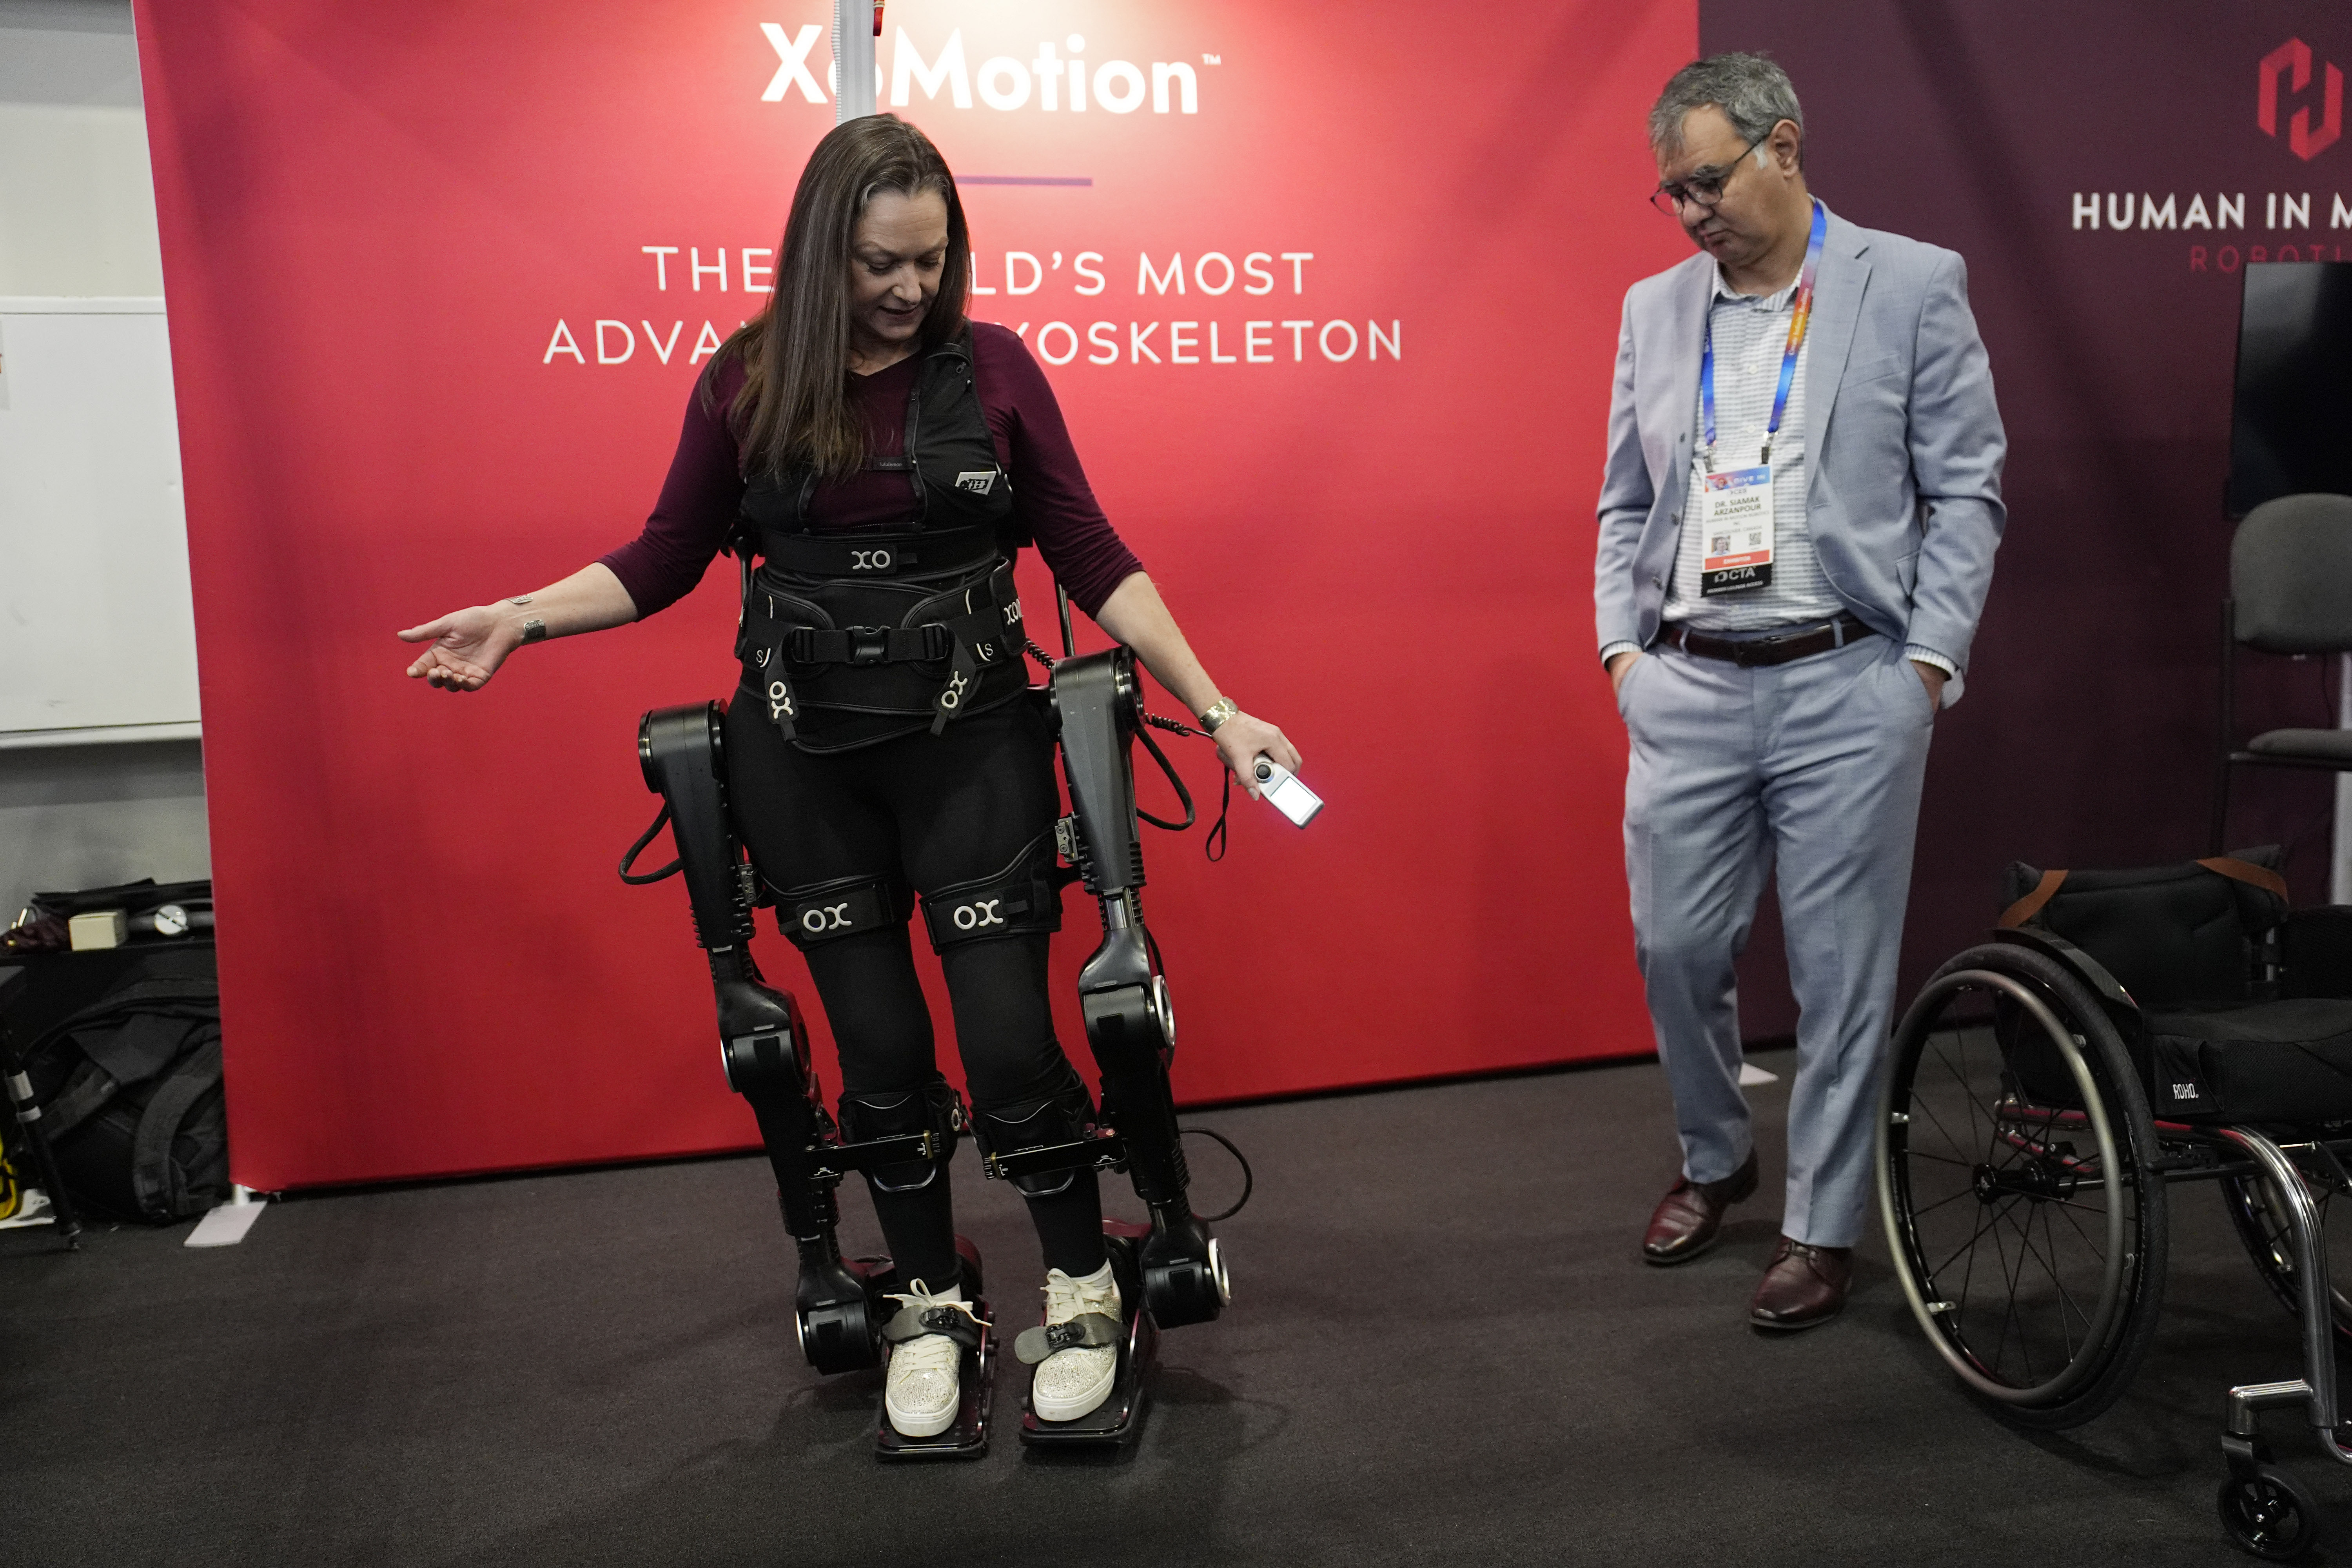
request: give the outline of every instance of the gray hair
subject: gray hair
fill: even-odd
[[[1654,150],[1672,153],[1680,152],[1684,120],[1690,111],[1710,105],[1719,108],[1743,142],[1761,142],[1780,120],[1794,121],[1801,133],[1799,158],[1801,168],[1803,120],[1800,103],[1789,77],[1778,64],[1759,53],[1726,53],[1696,61],[1679,70],[1667,83],[1650,112],[1647,129]]]

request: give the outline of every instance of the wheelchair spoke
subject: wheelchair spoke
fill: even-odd
[[[1936,1112],[1931,1103],[1915,1092],[1911,1100],[1912,1109],[1918,1113],[1924,1113],[1944,1137],[1947,1142],[1961,1158],[1951,1160],[1953,1163],[1970,1164],[1965,1156],[1969,1149],[1950,1133]],[[1916,1150],[1912,1150],[1916,1156],[1925,1158],[1944,1158],[1940,1156],[1918,1155]]]
[[[2104,1266],[2105,1253],[2102,1247],[2070,1212],[2063,1212],[2078,1205],[2063,1202],[2058,1205],[2068,1222],[2074,1227],[2092,1251],[2094,1258]],[[2104,1214],[2104,1209],[2092,1212]]]
[[[2049,1278],[2058,1295],[2057,1316],[2066,1359],[2071,1362],[2073,1355],[2072,1339],[2066,1325],[2066,1310],[2072,1303],[2049,1250],[2035,1245],[2032,1233],[2039,1205],[2029,1210],[2020,1231],[2022,1248]],[[2047,1225],[2046,1215],[2042,1215],[2043,1225]]]
[[[1974,1145],[1975,1125],[1973,1096],[1969,1092],[1965,1076],[1953,1068],[1939,1048],[1937,1058],[1959,1088],[1962,1100],[1969,1109],[1969,1140],[1965,1141],[1955,1135],[1934,1108],[1932,1100],[1916,1081],[1912,1098],[1915,1104],[1925,1112],[1956,1153],[1965,1156]]]
[[[1981,1222],[1972,1235],[1945,1258],[1943,1261],[1928,1270],[1928,1278],[1932,1279],[1940,1277],[1945,1268],[1958,1258],[1963,1252],[1969,1253],[1972,1268],[1975,1244],[1993,1229],[1997,1220],[1997,1215]]]
[[[2007,1289],[2007,1303],[2002,1318],[2000,1336],[1996,1343],[1992,1369],[1997,1373],[2002,1363],[2012,1327],[2016,1326],[2018,1314],[2017,1271],[2011,1267],[2008,1248],[1997,1224],[1992,1230],[1993,1241],[2000,1265],[2003,1282]],[[2025,1372],[2028,1378],[2032,1376],[2031,1357],[2021,1342],[2021,1355],[2025,1363]]]
[[[1973,1197],[1975,1194],[1972,1187],[1964,1187],[1958,1191],[1922,1206],[1914,1206],[1911,1212],[1915,1219],[1963,1198]]]
[[[2065,1310],[2074,1305],[2054,1262],[2054,1243],[2046,1247],[2035,1247],[2032,1233],[2035,1213],[2031,1210],[2020,1229],[2021,1246],[2049,1277],[2059,1297],[2059,1325],[2068,1361],[2073,1357],[2073,1342],[2066,1330]],[[2075,1313],[2087,1328],[2090,1319],[2076,1307]],[[2040,1215],[2047,1235],[2049,1221],[2044,1212]]]
[[[1968,1054],[1965,1031],[1956,1032],[1953,1039],[1959,1048],[1960,1063],[1955,1066],[1948,1048],[1941,1047],[1937,1048],[1937,1058],[1948,1074],[1958,1087],[1963,1102],[1969,1110],[1969,1139],[1966,1144],[1953,1139],[1954,1146],[1962,1152],[1983,1146],[1978,1123],[1976,1095],[1970,1083],[1966,1067]]]

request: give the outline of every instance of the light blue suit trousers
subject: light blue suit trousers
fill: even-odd
[[[1801,1243],[1849,1247],[1860,1235],[1870,1188],[1874,1108],[1890,1020],[1920,796],[1934,715],[1925,684],[1895,639],[1872,635],[1813,657],[1752,670],[1657,646],[1633,663],[1617,694],[1631,742],[1624,837],[1637,952],[1663,1064],[1669,1077],[1688,1178],[1704,1183],[1731,1175],[1753,1147],[1749,1110],[1737,1079],[1743,1059],[1733,973],[1766,879],[1776,868],[1791,984],[1800,1009],[1798,1068],[1789,1105],[1785,1233]]]

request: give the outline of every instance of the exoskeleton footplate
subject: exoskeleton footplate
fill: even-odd
[[[1159,1330],[1150,1311],[1145,1309],[1141,1274],[1137,1259],[1140,1238],[1150,1234],[1148,1226],[1108,1220],[1104,1226],[1108,1249],[1121,1292],[1126,1329],[1113,1389],[1106,1402],[1087,1415],[1067,1422],[1045,1422],[1036,1416],[1029,1395],[1024,1393],[1021,1440],[1024,1447],[1044,1449],[1061,1447],[1116,1448],[1138,1436],[1148,1402],[1148,1376],[1156,1361]]]

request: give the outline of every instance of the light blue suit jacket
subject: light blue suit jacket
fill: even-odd
[[[1957,253],[1893,234],[1862,228],[1831,214],[1817,279],[1806,366],[1807,524],[1826,581],[1854,614],[1883,635],[1947,655],[1964,670],[2006,518],[1999,488],[2006,448],[1986,353],[1967,300],[1964,262]],[[1599,646],[1629,640],[1645,647],[1657,636],[1692,465],[1697,374],[1717,264],[1704,252],[1631,287],[1624,300],[1599,517],[1595,595]],[[1945,705],[1958,700],[1964,680],[1956,677],[1946,687]]]

